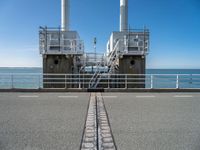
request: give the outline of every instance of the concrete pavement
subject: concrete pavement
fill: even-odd
[[[120,150],[199,150],[200,148],[200,93],[103,93],[104,102],[107,110],[109,119],[117,148]],[[0,93],[0,150],[74,150],[78,150],[80,147],[87,111],[90,93],[37,93]]]
[[[89,98],[89,93],[27,93],[0,93],[0,149],[3,150],[78,150],[80,146],[85,120]]]
[[[200,94],[196,93],[165,93],[161,94],[151,93],[105,93],[104,98],[111,125],[112,130],[115,138],[116,144],[119,150],[199,150],[200,148],[200,105]]]

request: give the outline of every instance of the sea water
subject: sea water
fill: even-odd
[[[26,68],[18,67],[0,67],[0,88],[3,89],[17,88],[21,88],[26,89],[26,88],[31,89],[37,89],[40,87],[42,87],[42,68],[34,68],[36,67],[31,68],[25,67]]]

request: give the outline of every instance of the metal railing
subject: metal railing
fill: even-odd
[[[134,30],[127,30],[126,35],[125,33],[123,38],[123,36],[119,38],[119,36],[116,40],[115,38],[113,39],[111,38],[109,42],[107,47],[108,55],[112,56],[113,50],[114,52],[117,48],[118,50],[118,56],[129,55],[147,55],[149,51],[149,30],[147,29],[138,29]],[[109,57],[108,60],[109,62]]]
[[[78,33],[75,31],[64,31],[60,29],[62,28],[49,28],[45,27],[45,28],[40,27],[39,36],[39,44],[40,54],[66,54],[83,55],[84,53],[84,42],[81,40],[80,39]]]
[[[100,64],[99,64],[95,67],[97,67],[95,72],[92,77],[89,83],[89,88],[97,88],[98,85],[101,79],[103,74],[100,69]]]
[[[114,47],[113,52],[112,50],[108,56],[107,65],[108,67],[109,65],[109,73],[113,73],[116,72],[115,67],[117,63],[116,64],[117,60],[117,59],[119,51],[119,46],[120,40],[118,41],[117,42]]]
[[[34,73],[17,73],[11,74],[5,73],[1,73],[0,76],[0,89],[37,89],[42,87],[43,85],[42,74]]]
[[[85,65],[88,66],[95,66],[99,64],[100,65],[105,66],[106,64],[106,57],[104,53],[85,53],[84,57]]]
[[[84,52],[84,45],[82,40],[72,39],[74,40],[68,39],[59,39],[61,40],[55,39],[48,39],[48,43],[46,45],[45,43],[41,41],[40,44],[40,54],[83,54]]]
[[[136,75],[132,74],[107,74],[103,73],[98,81],[98,84],[94,87],[97,88],[113,89],[111,88],[124,89],[138,88],[145,89],[200,89],[200,74],[157,74]],[[29,74],[0,74],[0,89],[37,89],[42,88],[61,89],[74,88],[85,89],[89,88],[90,82],[94,74]]]

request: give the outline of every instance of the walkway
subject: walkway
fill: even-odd
[[[97,131],[95,135],[96,145],[92,148],[105,149],[110,147],[110,149],[129,150],[160,150],[198,150],[200,147],[199,141],[200,137],[200,93],[95,93],[19,93],[0,93],[0,150],[72,150],[87,149],[88,144],[83,148],[85,129],[89,129],[88,132],[93,132],[92,128],[87,128],[87,121],[88,116],[93,114],[88,111],[91,105],[91,99],[96,100],[94,110],[98,110],[94,116],[98,119],[95,120],[96,126],[95,131]],[[89,142],[92,139],[86,139],[85,142]],[[107,138],[103,139],[102,136],[110,136]]]

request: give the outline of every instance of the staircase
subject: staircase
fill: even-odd
[[[117,64],[116,66],[118,56],[119,54],[119,48],[120,40],[118,40],[117,43],[116,43],[114,48],[112,52],[109,54],[108,59],[108,63],[107,64],[109,68],[108,70],[108,74],[116,73],[116,72],[118,69]]]
[[[96,67],[96,70],[91,79],[89,83],[89,88],[97,88],[97,86],[100,80],[101,74],[100,68],[101,64],[99,62]]]
[[[107,62],[107,65],[109,69],[108,68],[107,74],[109,74],[116,73],[118,69],[116,63],[117,63],[118,53],[119,55],[119,51],[120,39],[115,45],[115,46],[112,52],[109,54]],[[102,74],[100,69],[101,63],[98,63],[96,69],[96,70],[89,83],[89,89],[96,89],[98,86],[101,80],[105,78],[106,77],[108,76],[103,73]]]

